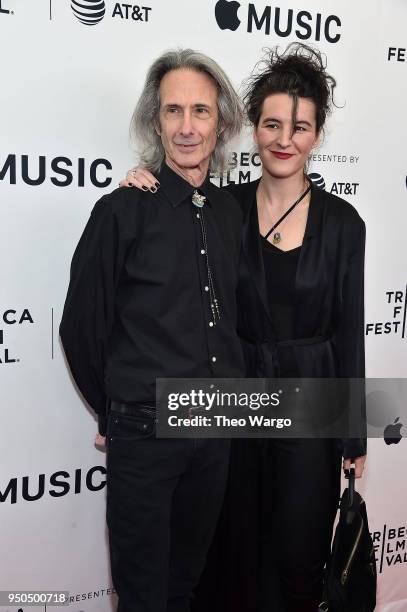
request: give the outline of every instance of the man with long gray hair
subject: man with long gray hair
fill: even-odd
[[[191,50],[166,52],[152,64],[133,117],[133,129],[141,144],[140,157],[143,164],[157,173],[161,188],[155,193],[121,189],[103,197],[95,206],[74,254],[69,288],[60,329],[61,338],[72,373],[83,396],[99,416],[99,442],[107,441],[107,509],[112,575],[119,598],[118,612],[187,612],[190,596],[201,574],[223,498],[228,466],[229,440],[160,439],[155,437],[155,378],[177,378],[242,377],[245,371],[236,328],[235,294],[240,247],[241,213],[233,197],[209,183],[209,171],[223,170],[226,144],[241,129],[242,115],[239,99],[224,72],[209,57]]]

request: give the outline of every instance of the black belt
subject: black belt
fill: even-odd
[[[110,409],[113,412],[133,416],[137,416],[141,414],[145,414],[150,415],[156,413],[156,407],[155,403],[150,402],[136,403],[131,404],[112,400],[111,402]]]
[[[139,416],[142,414],[149,416],[156,416],[156,404],[147,402],[143,403],[136,403],[130,404],[111,400],[110,410],[113,412],[131,416]],[[207,416],[207,411],[202,407],[185,407],[185,416],[192,418],[193,416],[202,414]]]

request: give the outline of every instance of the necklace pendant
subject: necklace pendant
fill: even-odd
[[[274,245],[280,243],[282,239],[281,233],[279,232],[275,232],[273,236],[272,242]]]
[[[192,202],[196,207],[201,208],[204,206],[206,199],[206,197],[205,196],[198,193],[199,192],[195,190],[193,194],[192,195]]]

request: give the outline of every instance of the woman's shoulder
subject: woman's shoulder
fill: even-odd
[[[208,195],[209,197],[213,196],[214,200],[220,204],[223,211],[230,221],[233,219],[236,220],[240,225],[242,222],[242,213],[241,208],[236,198],[232,192],[224,188],[220,188],[216,185],[210,182]]]
[[[244,216],[252,205],[255,198],[257,189],[260,179],[246,183],[242,183],[238,184],[234,183],[230,183],[222,188],[225,191],[229,192],[238,201]]]
[[[365,224],[357,209],[351,203],[335,194],[330,193],[316,186],[312,186],[312,194],[316,201],[317,201],[324,207],[327,217],[336,222],[346,223],[348,225],[350,224],[356,228],[364,228]]]

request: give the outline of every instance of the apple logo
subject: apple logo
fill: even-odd
[[[402,423],[399,423],[399,417],[397,417],[392,424],[387,425],[387,426],[384,430],[384,440],[387,445],[394,444],[398,444],[402,438],[400,430],[403,425]]]
[[[218,0],[215,7],[215,17],[218,25],[221,30],[230,29],[228,30],[234,31],[238,28],[241,22],[237,16],[237,12],[241,4],[235,0],[227,1],[229,0]]]

